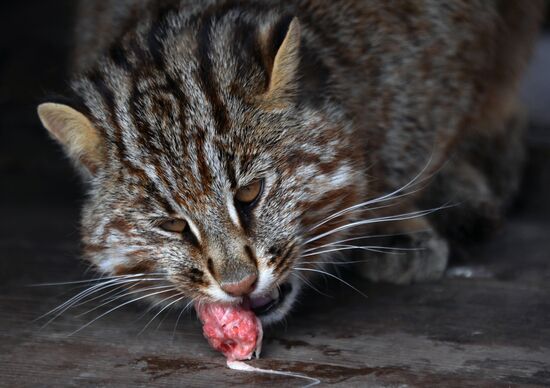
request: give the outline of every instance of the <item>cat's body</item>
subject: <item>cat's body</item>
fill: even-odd
[[[523,157],[520,120],[516,100],[517,83],[528,57],[541,12],[541,2],[493,1],[295,1],[115,1],[81,2],[74,67],[80,75],[72,85],[79,102],[73,106],[84,115],[60,105],[43,106],[40,117],[90,179],[90,194],[83,216],[84,255],[105,274],[164,273],[177,290],[191,297],[239,303],[241,294],[259,298],[285,282],[292,284],[284,301],[263,318],[266,322],[279,319],[290,307],[301,285],[292,268],[316,269],[311,263],[323,256],[303,254],[354,234],[415,231],[408,243],[422,249],[404,256],[368,254],[364,272],[370,279],[400,282],[438,278],[445,269],[449,250],[445,237],[462,239],[474,225],[495,223],[518,183]],[[344,226],[356,220],[405,213],[450,203],[459,204],[437,219],[416,218],[353,228]],[[422,174],[398,201],[374,203],[372,212],[352,211],[322,222],[335,212],[403,187],[418,174]],[[252,207],[234,200],[235,192],[262,181]],[[177,234],[158,229],[159,221],[183,219],[187,231]]]

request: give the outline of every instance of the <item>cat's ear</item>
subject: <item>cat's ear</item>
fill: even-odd
[[[77,166],[84,170],[84,174],[88,174],[93,176],[104,161],[104,150],[102,138],[99,133],[87,117],[78,111],[64,104],[50,103],[44,103],[38,106],[37,111],[40,119],[43,125],[49,132],[63,147],[68,156],[75,162]]]
[[[269,105],[275,107],[284,107],[296,93],[297,85],[298,68],[300,63],[300,52],[301,30],[300,24],[297,17],[286,17],[264,30],[262,40],[267,56],[271,62],[266,65],[269,76],[269,80],[267,90],[259,97]]]

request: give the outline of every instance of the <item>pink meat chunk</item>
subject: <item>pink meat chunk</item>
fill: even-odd
[[[203,325],[203,334],[213,348],[223,353],[229,361],[242,360],[247,360],[251,358],[254,352],[259,356],[263,332],[260,320],[255,315],[252,311],[239,305],[238,306],[215,303],[197,303],[195,307],[197,314]]]

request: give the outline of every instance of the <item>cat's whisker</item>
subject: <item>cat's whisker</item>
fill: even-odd
[[[170,314],[172,309],[176,308],[177,304],[173,304],[175,305],[170,306],[169,311],[168,310],[162,319],[161,318],[156,328],[155,327],[155,331],[158,331],[163,323],[167,318]],[[183,295],[176,303],[182,300],[183,299],[185,299],[185,295],[182,293],[179,294]]]
[[[109,287],[115,285],[120,284],[121,279],[113,279],[102,283],[96,284],[80,292],[66,301],[60,305],[40,316],[33,321],[37,321],[45,317],[58,311],[62,311],[55,316],[42,327],[43,328],[50,322],[60,315],[74,304],[90,295],[101,290]]]
[[[157,307],[167,300],[172,298],[175,296],[171,295],[166,298],[156,302],[149,306],[136,320],[137,321],[141,320],[144,317]]]
[[[367,298],[367,296],[362,292],[352,285],[339,277],[326,271],[310,268],[297,267],[293,267],[294,270],[301,271],[306,271],[319,273],[333,278],[344,284],[352,289],[357,292],[364,297]]]
[[[430,165],[432,161],[433,155],[433,151],[425,165],[417,175],[412,178],[409,182],[397,189],[389,193],[349,207],[345,209],[339,211],[329,216],[319,223],[310,228],[309,231],[311,231],[317,228],[333,219],[356,209],[373,204],[395,199],[401,197],[414,193],[422,189],[422,188],[415,190],[408,194],[399,194],[406,190],[413,185],[421,183],[431,178],[435,173],[431,174],[427,177],[423,179],[418,182],[416,182],[425,172]]]
[[[61,315],[76,304],[89,296],[95,293],[110,287],[117,286],[123,284],[139,282],[146,281],[152,281],[161,280],[163,279],[147,278],[139,278],[137,279],[113,279],[106,282],[100,283],[86,289],[71,298],[62,304],[53,309],[39,317],[34,320],[37,321],[45,317],[58,311],[56,315],[42,326],[42,328],[46,326],[51,322]]]
[[[369,239],[376,238],[380,238],[400,236],[411,235],[411,234],[420,233],[428,231],[426,228],[421,230],[417,230],[408,232],[385,234],[367,235],[363,236],[348,238],[324,244],[318,247],[309,248],[304,250],[303,253],[307,253],[323,248],[331,247],[339,244],[354,241]]]
[[[401,248],[395,247],[373,246],[351,246],[353,245],[346,246],[345,245],[338,247],[334,247],[333,249],[329,249],[318,251],[313,252],[301,255],[301,257],[306,257],[319,255],[328,253],[344,251],[351,250],[362,250],[370,252],[382,253],[402,255],[406,253],[402,251],[417,251],[424,250],[424,248]]]
[[[141,319],[152,311],[159,305],[160,305],[165,301],[168,299],[170,299],[174,296],[172,295],[171,295],[166,298],[160,300],[153,303],[142,313],[136,318],[136,322],[141,320]]]
[[[129,287],[124,284],[120,285],[112,290],[110,290],[106,292],[92,298],[86,299],[83,301],[72,305],[73,308],[75,308],[86,304],[95,300],[100,299],[105,300],[109,295],[114,293],[115,295],[113,296],[118,296],[118,295],[136,287],[139,283],[137,283],[130,286]],[[122,291],[118,291],[121,290],[122,288]]]
[[[122,283],[139,282],[143,281],[140,279],[135,279],[133,280],[120,280],[116,282],[108,284],[100,284],[95,286],[91,288],[96,288],[98,285],[97,289],[90,291],[90,289],[85,290],[61,305],[52,310],[45,314],[35,319],[37,321],[47,316],[48,315],[56,313],[55,315],[41,326],[40,329],[43,329],[60,316],[90,295],[91,295],[104,289],[114,286],[116,286]],[[112,298],[109,302],[101,304],[99,307],[109,303],[113,300]],[[84,304],[84,302],[79,304]]]
[[[343,244],[334,244],[324,249],[331,248],[336,248],[359,249],[367,250],[374,249],[385,250],[402,251],[415,251],[424,250],[424,248],[402,247],[389,246],[373,245],[365,245]],[[315,249],[307,253],[317,253],[322,249]],[[306,255],[301,255],[304,256]]]
[[[309,287],[321,295],[331,298],[333,298],[333,296],[327,294],[321,291],[311,283],[308,279],[296,272],[291,272],[290,274],[297,277],[302,281]]]
[[[170,290],[163,290],[152,293],[147,294],[123,303],[117,306],[112,308],[106,312],[100,315],[71,333],[68,335],[71,336],[81,331],[95,322],[105,316],[131,303],[156,295],[177,290],[172,286]]]
[[[62,282],[44,283],[31,284],[27,286],[30,287],[56,286],[78,284],[82,284],[102,281],[107,280],[126,279],[139,277],[144,276],[150,277],[158,275],[159,276],[164,276],[167,274],[159,273],[141,273],[139,274],[123,275],[109,276],[83,280],[71,281]]]
[[[88,266],[87,264],[85,271],[84,269],[83,275],[87,275],[90,272],[96,267],[94,263],[88,263]]]
[[[380,200],[376,198],[354,205],[350,207],[337,212],[331,215],[309,229],[307,230],[310,232],[331,221],[340,217],[351,214],[355,214],[359,212],[372,212],[378,210],[400,205],[402,202],[391,203],[383,205],[375,206],[369,206],[384,202],[395,201],[399,199],[416,193],[422,190],[424,187],[418,189],[391,197]]]
[[[124,296],[125,293],[127,295],[129,291],[138,286],[139,286],[139,283],[136,284],[130,287],[125,286],[123,290],[109,297],[102,300],[101,302],[103,306],[113,302],[119,299]],[[81,303],[84,304],[85,302]]]
[[[127,292],[114,298],[111,298],[107,301],[98,305],[93,308],[86,311],[77,315],[76,316],[76,317],[80,317],[88,314],[96,310],[117,300],[122,299],[131,295],[137,294],[141,292],[149,291],[153,290],[170,288],[174,288],[174,286],[172,285],[164,285],[162,286],[148,287],[141,289],[136,290],[131,292]]]
[[[352,264],[365,263],[370,262],[369,258],[364,260],[360,260],[344,261],[346,260],[338,261],[319,261],[315,262],[315,264],[330,265],[348,265]]]
[[[178,325],[181,318],[181,317],[186,310],[195,302],[196,298],[193,298],[183,307],[178,315],[172,334],[172,341],[174,340],[177,328]]]
[[[143,328],[138,334],[138,336],[141,335],[158,316],[169,307],[175,303],[185,298],[182,296],[183,295],[180,291],[178,294],[170,296],[162,300],[160,303],[163,303],[168,300],[175,298],[178,298],[167,304],[151,318]]]
[[[400,221],[407,220],[422,217],[428,215],[440,210],[450,207],[450,205],[445,205],[440,207],[424,210],[415,211],[407,213],[403,213],[398,215],[387,216],[364,220],[352,222],[338,227],[311,238],[305,241],[304,244],[305,245],[335,233],[355,227],[370,224],[383,223],[381,222]]]

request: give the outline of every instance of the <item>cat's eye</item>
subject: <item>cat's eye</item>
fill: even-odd
[[[187,222],[185,220],[179,219],[173,219],[175,220],[170,220],[162,222],[159,226],[161,228],[166,231],[177,233],[181,233],[185,230],[187,226]]]
[[[246,205],[254,203],[258,198],[262,190],[263,184],[262,180],[259,179],[254,181],[249,184],[238,189],[235,195],[235,199],[239,202]]]

